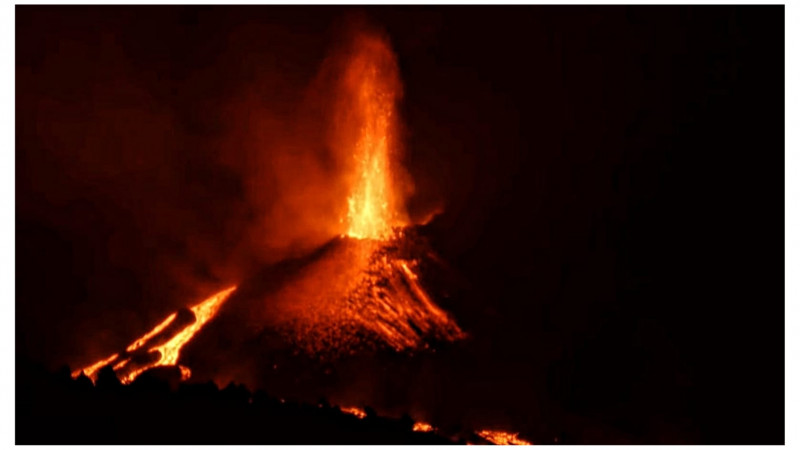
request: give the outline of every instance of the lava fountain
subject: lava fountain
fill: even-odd
[[[377,36],[363,35],[357,41],[355,51],[344,72],[343,81],[340,91],[342,96],[336,117],[345,118],[342,129],[346,130],[341,145],[345,154],[351,153],[354,161],[354,180],[348,201],[347,224],[347,236],[359,239],[387,240],[394,236],[394,227],[406,224],[399,222],[401,215],[397,192],[392,176],[393,172],[393,154],[397,154],[396,137],[397,123],[396,104],[401,93],[395,58],[388,44]]]

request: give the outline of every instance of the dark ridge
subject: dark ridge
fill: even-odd
[[[343,412],[323,399],[317,405],[276,398],[263,391],[250,392],[244,385],[231,383],[221,390],[212,382],[202,384],[176,383],[177,369],[162,368],[145,372],[129,385],[121,385],[110,366],[100,369],[95,387],[83,376],[73,380],[66,369],[52,373],[35,364],[17,360],[16,427],[15,444],[79,444],[328,444],[454,444],[460,442],[432,433],[412,432],[413,421],[408,415],[395,419],[380,417],[370,408],[364,408],[368,416],[362,420]]]

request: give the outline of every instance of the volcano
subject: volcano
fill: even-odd
[[[177,366],[184,380],[192,377],[192,367],[182,362],[181,349],[201,332],[214,335],[205,342],[226,343],[224,349],[195,352],[192,358],[205,368],[204,359],[217,360],[217,367],[205,376],[212,378],[226,371],[224,365],[241,366],[246,357],[223,363],[219,355],[228,355],[253,346],[275,347],[276,342],[286,342],[309,355],[325,358],[376,350],[407,352],[426,350],[437,343],[457,341],[467,336],[447,311],[440,307],[426,289],[420,270],[429,273],[442,264],[409,220],[403,206],[410,184],[400,163],[397,104],[402,92],[396,59],[386,38],[376,33],[362,32],[355,35],[345,56],[326,63],[327,70],[333,70],[337,84],[331,141],[343,158],[343,179],[349,187],[349,196],[342,203],[341,232],[324,245],[302,257],[274,264],[188,308],[175,312],[119,352],[74,372],[73,377],[83,374],[94,380],[99,369],[110,364],[123,383],[128,384],[147,369]],[[215,326],[207,327],[218,315],[222,315]],[[256,347],[247,354],[263,355]],[[265,345],[263,336],[271,336]]]
[[[125,348],[71,374],[76,378],[83,374],[95,381],[101,368],[110,366],[123,384],[130,384],[145,372],[180,374],[181,380],[243,383],[258,388],[266,387],[307,403],[320,394],[339,403],[382,404],[386,395],[368,390],[375,373],[402,373],[418,353],[432,353],[468,336],[443,303],[455,285],[447,264],[439,258],[425,238],[424,224],[414,223],[405,210],[405,200],[413,188],[401,162],[397,105],[402,92],[396,59],[386,38],[378,33],[356,33],[346,52],[323,65],[337,82],[330,144],[341,159],[342,179],[350,194],[342,200],[338,232],[322,245],[298,257],[269,264],[201,301],[171,314]],[[367,417],[362,408],[345,404],[341,410],[360,418]],[[406,386],[374,390],[401,396]],[[420,422],[418,432],[430,432],[434,426]],[[358,391],[335,399],[341,389]],[[509,438],[498,438],[497,442],[516,442]]]
[[[437,258],[411,228],[385,241],[364,240],[347,237],[337,237],[308,256],[269,268],[241,285],[231,301],[231,314],[239,315],[242,322],[248,323],[247,315],[251,318],[246,328],[257,330],[268,322],[288,340],[312,354],[334,355],[362,350],[382,348],[399,352],[424,349],[434,342],[453,342],[466,336],[450,314],[437,305],[421,281],[419,271],[424,267],[428,273],[437,270]],[[259,309],[263,314],[252,314]]]
[[[258,6],[174,5],[161,8],[21,5],[15,9],[15,155],[8,163],[14,221],[9,278],[14,355],[5,373],[14,381],[16,418],[8,423],[19,444],[400,444],[431,434],[456,442],[599,444],[784,442],[782,204],[784,8],[490,7]]]

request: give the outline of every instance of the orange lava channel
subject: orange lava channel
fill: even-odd
[[[147,348],[149,342],[167,328],[177,318],[177,313],[172,314],[146,334],[129,345],[125,351],[126,355],[146,347],[148,353],[159,353],[159,358],[155,361],[135,368],[126,373],[122,372],[127,368],[132,358],[128,357],[113,366],[114,372],[121,372],[120,381],[124,384],[129,384],[139,375],[150,368],[162,366],[176,366],[179,359],[182,347],[192,339],[203,326],[215,316],[223,304],[237,287],[233,286],[215,294],[202,302],[190,308],[195,318],[194,322],[179,331],[165,343]],[[72,377],[78,377],[82,372],[94,382],[97,376],[97,371],[103,367],[119,359],[119,354],[115,354],[110,357],[102,360],[90,366],[73,372]],[[190,369],[184,366],[178,366],[182,380],[188,379],[191,375]]]
[[[511,433],[502,431],[482,430],[475,433],[479,436],[488,441],[496,445],[532,445],[532,443],[519,438],[517,433]]]
[[[96,372],[100,369],[116,360],[119,355],[115,353],[111,356],[85,368],[77,370],[72,373],[72,377],[77,378],[82,371],[85,375],[95,381],[96,376]]]
[[[355,407],[340,407],[339,409],[344,413],[352,415],[360,419],[364,419],[367,415],[365,411],[359,408]]]

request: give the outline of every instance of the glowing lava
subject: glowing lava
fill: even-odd
[[[376,334],[397,351],[419,347],[427,336],[449,341],[462,339],[465,335],[449,315],[434,303],[419,283],[418,277],[411,268],[416,261],[403,259],[386,247],[375,250],[371,256],[366,269],[357,280],[357,284],[348,296],[348,310],[351,318],[360,324],[362,328],[369,330]]]
[[[412,430],[416,432],[431,432],[435,431],[434,427],[431,425],[427,423],[423,422],[416,422],[413,426]]]
[[[158,334],[163,331],[166,327],[170,325],[177,315],[177,313],[173,313],[166,319],[152,330],[142,337],[127,347],[126,350],[128,352],[132,352],[136,350],[141,347],[154,336]]]
[[[394,147],[397,116],[396,105],[401,89],[395,57],[388,43],[378,36],[362,35],[358,40],[353,55],[349,61],[343,77],[343,102],[339,116],[348,117],[344,124],[351,131],[342,145],[350,148],[355,164],[352,188],[348,201],[347,223],[348,227],[346,235],[352,238],[386,240],[393,236],[393,227],[403,225],[399,220],[399,204],[396,187],[393,182],[392,154],[396,152]]]
[[[166,343],[154,348],[149,352],[157,351],[161,353],[161,358],[156,365],[175,365],[178,361],[180,350],[211,318],[215,316],[221,306],[224,302],[236,288],[235,286],[225,290],[194,306],[191,309],[195,316],[195,322],[185,328]]]
[[[126,357],[113,366],[122,383],[127,384],[133,381],[139,374],[153,367],[166,366],[176,366],[180,355],[181,348],[194,337],[201,328],[216,315],[220,307],[237,287],[233,286],[214,295],[189,309],[194,315],[193,322],[181,329],[165,342],[161,343],[165,337],[164,332],[176,320],[178,312],[172,314],[146,334],[129,345],[123,353]],[[94,382],[97,377],[97,370],[118,360],[120,354],[115,354],[110,357],[102,360],[90,366],[73,372],[72,377],[78,377],[82,372]],[[183,381],[191,376],[191,370],[183,366],[178,366]],[[134,364],[130,362],[141,358],[142,352],[147,358],[147,362]]]
[[[92,365],[82,369],[77,370],[72,372],[72,376],[76,378],[83,372],[86,376],[90,378],[94,381],[96,378],[96,372],[100,369],[113,362],[118,358],[119,354],[116,353],[105,359],[99,361]]]
[[[341,407],[338,409],[344,413],[352,415],[360,419],[364,419],[367,415],[365,411],[359,408],[355,407]]]
[[[475,433],[479,436],[487,441],[497,445],[533,445],[532,443],[519,438],[517,433],[511,433],[502,431],[482,430]]]

